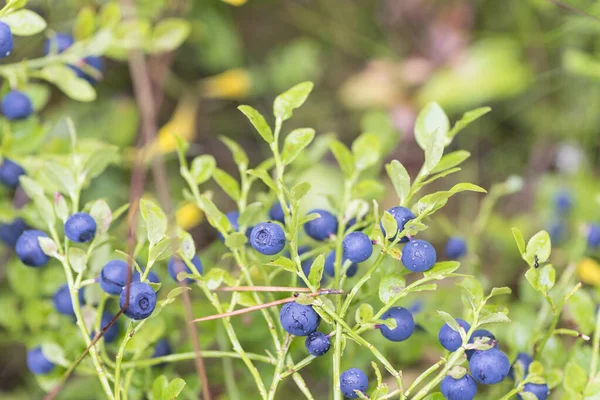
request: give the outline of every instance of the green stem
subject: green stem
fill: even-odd
[[[114,389],[115,395],[115,400],[119,400],[121,392],[121,386],[120,382],[121,378],[121,371],[122,361],[126,347],[131,337],[132,332],[134,323],[133,320],[129,320],[129,321],[125,336],[119,348],[118,352],[116,356],[115,379]]]
[[[596,325],[593,337],[592,352],[592,356],[590,364],[590,373],[589,378],[588,385],[591,385],[592,381],[596,378],[598,367],[600,351],[600,307],[597,312],[596,319]]]
[[[296,364],[293,365],[288,367],[289,369],[281,374],[281,379],[283,379],[297,372],[301,369],[310,364],[316,357],[311,355],[305,358]]]
[[[285,361],[292,339],[291,335],[287,334],[284,343],[283,347],[279,350],[278,361],[274,372],[273,379],[271,386],[269,390],[268,400],[274,400],[278,385],[282,381],[281,372],[284,366]]]
[[[545,346],[553,334],[559,321],[560,317],[560,309],[555,311],[553,304],[550,303],[554,313],[552,321],[549,328],[546,331],[542,339],[537,346],[534,346],[535,360],[539,360],[543,352]],[[551,302],[550,298],[547,294],[547,299]]]
[[[406,391],[403,396],[403,398],[407,398],[414,389],[426,378],[438,369],[440,368],[440,366],[444,364],[444,359],[440,360],[435,364],[430,367],[415,379],[408,389]]]
[[[372,274],[378,269],[385,257],[385,252],[381,251],[375,262],[373,264],[371,268],[367,272],[352,289],[346,298],[343,305],[341,309],[340,315],[343,319],[353,299],[362,287],[367,281],[371,279]]]
[[[452,354],[445,366],[436,376],[436,377],[420,390],[411,400],[418,400],[424,398],[432,389],[436,387],[447,374],[450,369],[459,362],[464,354],[464,348],[462,347]]]
[[[294,381],[300,390],[305,396],[308,400],[314,400],[314,398],[308,387],[306,383],[300,374],[296,372],[296,373],[291,374]],[[294,364],[292,358],[288,355],[286,364],[288,368],[292,368]]]

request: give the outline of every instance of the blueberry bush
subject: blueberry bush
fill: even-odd
[[[7,276],[0,299],[0,338],[26,345],[25,362],[31,374],[28,391],[40,397],[136,399],[210,398],[218,392],[224,398],[273,399],[281,398],[444,399],[600,399],[600,313],[596,278],[586,274],[600,245],[600,226],[573,218],[574,199],[568,191],[558,191],[551,206],[556,223],[526,239],[522,231],[532,231],[526,223],[507,228],[493,238],[503,250],[520,255],[501,262],[519,263],[515,286],[496,286],[485,272],[491,257],[482,243],[489,225],[498,224],[495,205],[523,188],[523,180],[515,175],[486,189],[471,182],[459,182],[438,190],[471,156],[456,146],[458,134],[492,111],[488,106],[467,111],[453,124],[440,104],[431,101],[418,114],[413,133],[425,161],[413,177],[400,160],[390,159],[385,134],[366,131],[348,144],[330,135],[317,135],[314,128],[294,126],[294,112],[311,100],[312,82],[300,82],[277,96],[268,115],[246,104],[237,107],[268,151],[260,162],[234,139],[220,136],[238,171],[225,168],[210,153],[197,154],[186,135],[166,136],[176,154],[177,169],[166,170],[148,142],[137,149],[132,169],[130,201],[117,205],[110,190],[89,196],[101,176],[129,162],[121,147],[81,136],[68,115],[57,124],[68,144],[55,151],[46,143],[51,127],[37,114],[49,100],[49,83],[74,101],[94,102],[107,59],[122,61],[175,50],[190,35],[188,21],[172,17],[154,20],[129,15],[117,3],[109,2],[98,9],[82,8],[71,33],[49,31],[42,57],[0,65],[2,118],[0,238],[5,246],[2,272]],[[10,0],[0,11],[0,57],[9,56],[15,46],[13,36],[34,35],[46,30],[46,21],[19,0]],[[331,155],[338,165],[342,191],[317,208],[307,208],[305,200],[318,186],[319,175],[306,180],[303,170]],[[174,215],[170,195],[201,211],[217,239],[203,248]],[[448,203],[476,197],[481,200],[468,227],[455,226],[443,212]],[[139,174],[151,165],[153,188],[139,184]],[[384,205],[383,191],[394,193],[394,203]],[[445,246],[433,245],[440,234],[447,240]],[[182,182],[172,194],[170,180]],[[320,379],[306,376],[316,370]]]

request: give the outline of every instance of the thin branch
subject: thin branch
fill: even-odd
[[[312,292],[309,288],[283,287],[273,286],[237,286],[235,287],[220,287],[214,290],[216,291],[233,292],[244,292],[248,291],[255,292]]]
[[[593,19],[599,22],[600,22],[600,18],[599,18],[584,11],[567,4],[563,3],[562,1],[556,0],[545,0],[557,6],[558,7],[582,16]]]

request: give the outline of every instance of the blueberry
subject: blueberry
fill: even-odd
[[[393,307],[381,316],[382,321],[391,318],[392,318],[396,321],[397,327],[393,329],[391,329],[385,325],[381,325],[380,329],[383,336],[389,340],[397,342],[406,340],[411,336],[415,329],[415,325],[413,317],[411,313],[408,309],[401,307]]]
[[[159,340],[155,343],[154,350],[152,357],[155,358],[159,357],[166,356],[172,353],[172,349],[170,344],[168,340],[164,338]]]
[[[452,260],[456,260],[461,258],[466,255],[467,251],[467,246],[466,242],[463,238],[459,237],[451,237],[448,241],[445,248],[445,252],[447,257]]]
[[[252,229],[250,236],[250,243],[255,250],[264,255],[273,255],[282,251],[286,244],[286,240],[284,230],[279,225],[270,221],[258,224]]]
[[[331,250],[325,259],[324,268],[325,273],[333,278],[335,275],[335,268],[336,250]],[[352,263],[346,271],[346,277],[353,277],[356,273],[358,268],[358,264]],[[342,260],[343,263],[346,260]]]
[[[347,231],[349,230],[357,224],[357,220],[356,218],[352,218],[347,222],[345,227],[345,231]],[[358,230],[360,230],[359,228]]]
[[[440,330],[438,336],[439,341],[442,346],[447,350],[453,352],[457,350],[462,344],[462,339],[459,333],[453,329],[447,324],[444,324]],[[470,329],[470,324],[465,321],[461,319],[456,319],[457,322],[467,333]]]
[[[510,369],[510,363],[507,356],[500,350],[495,348],[485,351],[476,351],[471,358],[469,362],[469,368],[474,379],[478,382],[484,384],[495,384],[500,382],[507,376]]]
[[[24,169],[20,165],[9,159],[3,157],[2,163],[0,166],[0,182],[6,186],[10,188],[16,188],[19,184],[19,177],[25,174]]]
[[[124,286],[127,282],[128,268],[129,268],[127,262],[120,260],[112,260],[107,262],[100,273],[99,282],[102,289],[107,293],[113,295],[120,295]]]
[[[307,278],[309,276],[314,258],[311,257],[306,259],[301,262],[301,266],[304,274]],[[298,252],[299,256],[311,250],[309,246],[303,246],[298,249]],[[327,275],[323,274],[320,283],[323,284],[326,280],[326,276]],[[303,280],[299,277],[298,280],[301,285],[306,286]]]
[[[104,72],[104,67],[102,58],[98,56],[88,56],[81,61],[94,69],[100,73]],[[80,68],[76,66],[69,66],[76,74],[79,78],[84,79],[93,85],[96,84],[96,78],[88,74]]]
[[[524,377],[527,376],[530,364],[534,361],[532,356],[528,354],[523,352],[519,352],[514,362],[513,363],[509,372],[509,376],[514,379],[514,365],[518,363],[520,363],[522,367],[522,370],[524,374]]]
[[[269,218],[272,220],[280,222],[280,223],[285,224],[285,215],[282,207],[280,203],[276,201],[273,205],[269,211]]]
[[[402,250],[401,261],[408,270],[415,272],[423,272],[432,268],[436,261],[436,252],[434,247],[429,242],[422,240],[413,240],[406,244]]]
[[[397,223],[398,231],[394,236],[389,239],[391,241],[395,240],[397,233],[403,231],[406,223],[410,220],[416,218],[415,214],[409,209],[405,207],[398,206],[386,210],[393,216]],[[399,243],[404,243],[408,242],[408,237],[402,237]],[[385,230],[382,225],[380,225],[382,231],[385,236]]]
[[[356,390],[365,394],[368,386],[368,379],[365,373],[361,370],[357,368],[352,368],[343,372],[340,376],[340,389],[343,395],[348,398],[359,398],[355,391]]]
[[[490,332],[487,330],[483,329],[479,329],[474,331],[469,339],[468,343],[474,343],[477,338],[481,338],[485,337],[490,338],[490,339],[495,341],[496,339],[494,335]],[[470,350],[466,350],[466,355],[469,360],[472,356],[477,350],[472,349]],[[499,347],[497,341],[494,345],[494,349],[495,348]]]
[[[549,388],[547,384],[542,384],[526,383],[523,388],[523,392],[528,392],[534,394],[538,400],[545,400],[549,397],[550,392]],[[523,398],[519,395],[519,399]]]
[[[454,379],[452,376],[448,375],[444,377],[441,383],[441,392],[447,400],[473,400],[477,392],[477,386],[475,380],[470,375],[466,374],[461,379]]]
[[[178,273],[184,272],[187,274],[192,274],[192,271],[182,259],[176,256],[172,256],[168,263],[168,272],[172,279],[176,281],[176,282],[180,282],[177,277]],[[203,266],[201,261],[197,255],[193,255],[195,256],[190,260],[195,267],[198,271],[201,275],[203,271]],[[186,284],[190,284],[194,282],[194,280],[190,278],[186,278],[182,281]]]
[[[92,216],[83,212],[77,212],[79,213],[72,214],[66,221],[64,225],[64,232],[68,239],[74,242],[81,243],[90,242],[95,236],[97,227],[96,222]]]
[[[39,375],[43,375],[48,373],[52,371],[55,365],[46,358],[43,353],[41,347],[36,347],[28,351],[27,356],[27,365],[29,370],[34,374]]]
[[[146,277],[146,281],[153,283],[161,283],[160,279],[156,273],[152,271],[149,271]],[[141,276],[139,272],[135,269],[132,277],[132,281],[136,281],[137,282],[141,281]]]
[[[238,220],[239,220],[239,212],[237,211],[227,212],[226,216],[232,227],[233,232],[238,232],[240,228]],[[249,241],[250,239],[250,235],[252,228],[253,227],[247,227],[245,234]],[[217,233],[220,240],[224,242],[225,238],[224,237],[221,233]]]
[[[4,58],[9,56],[13,50],[13,37],[11,29],[6,23],[0,21],[0,58]]]
[[[320,317],[314,310],[312,306],[299,304],[295,302],[291,302],[283,305],[280,312],[280,322],[286,332],[298,336],[306,336],[313,332],[318,328],[320,321]]]
[[[413,315],[419,313],[423,311],[424,307],[424,301],[421,299],[417,299],[409,306],[409,310]]]
[[[573,200],[571,194],[566,190],[562,190],[555,194],[554,200],[554,204],[556,211],[560,214],[564,214],[570,211],[573,205]]]
[[[325,334],[317,331],[309,334],[306,338],[305,342],[305,346],[308,352],[312,355],[316,357],[321,356],[325,354],[329,351],[331,345],[329,337]]]
[[[68,285],[64,284],[57,290],[53,296],[53,301],[55,309],[60,313],[66,315],[71,316],[75,316],[75,314],[72,302],[71,295]],[[78,297],[80,305],[84,304],[84,288],[78,290]]]
[[[588,246],[595,249],[599,247],[600,245],[600,225],[596,224],[591,224],[589,227],[588,231],[587,240]]]
[[[62,33],[56,33],[53,37],[46,40],[44,46],[44,54],[46,55],[50,54],[51,50],[57,53],[62,53],[74,43],[74,39],[71,35]]]
[[[559,244],[565,239],[566,235],[566,225],[563,221],[559,220],[555,220],[550,223],[548,228],[548,232],[552,243],[555,244]]]
[[[32,267],[39,267],[47,264],[50,259],[41,249],[38,238],[43,237],[48,237],[45,233],[38,230],[25,230],[17,241],[15,248],[16,253],[20,260],[26,265]]]
[[[22,234],[28,227],[23,219],[17,217],[13,222],[6,224],[0,224],[0,240],[10,247],[14,248],[16,244],[18,239]]]
[[[128,317],[135,320],[141,320],[150,316],[154,310],[156,305],[156,295],[151,286],[143,282],[133,282],[130,284],[129,297],[129,306],[124,310],[124,314]],[[123,308],[125,304],[127,290],[124,288],[121,293],[119,303],[121,308]]]
[[[348,259],[354,263],[359,263],[368,260],[373,251],[373,246],[371,241],[367,235],[361,232],[352,232],[345,236],[342,243],[343,255],[345,259]]]
[[[336,217],[329,212],[325,210],[319,209],[316,209],[309,212],[312,213],[316,213],[320,215],[320,217],[308,222],[304,225],[304,229],[307,235],[315,240],[322,241],[326,239],[331,235],[335,234],[337,230],[338,224]]]
[[[25,93],[15,90],[10,90],[4,97],[1,104],[2,112],[7,119],[12,120],[17,120],[26,118],[33,113],[33,106],[31,101]]]
[[[113,341],[117,336],[119,332],[119,325],[118,320],[108,328],[102,337],[104,339],[105,343],[109,343]],[[107,311],[104,311],[101,318],[100,325],[100,329],[103,330],[111,322],[114,317],[114,315]],[[90,337],[92,340],[95,336],[95,332],[90,333]]]

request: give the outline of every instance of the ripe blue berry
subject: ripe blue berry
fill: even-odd
[[[570,211],[573,205],[573,200],[570,192],[565,190],[561,190],[556,194],[554,199],[554,203],[556,210],[559,214],[564,214]]]
[[[22,234],[28,228],[24,220],[20,218],[16,218],[13,222],[6,224],[0,224],[0,240],[10,247],[14,248],[16,244],[18,239]]]
[[[77,212],[79,213],[72,214],[66,221],[64,225],[64,232],[68,239],[74,242],[81,243],[85,243],[91,241],[95,236],[97,227],[96,222],[89,214],[82,212]]]
[[[595,249],[599,247],[600,247],[600,225],[596,224],[591,224],[588,229],[587,242],[589,247]]]
[[[335,275],[335,268],[336,250],[331,250],[325,259],[324,268],[325,273],[333,278]],[[352,263],[346,270],[346,277],[353,277],[356,273],[358,268],[358,264]],[[343,263],[346,260],[342,260]]]
[[[168,355],[172,353],[172,349],[170,344],[168,340],[164,338],[159,340],[155,343],[153,355],[152,356],[153,358],[160,357]]]
[[[233,232],[238,232],[240,228],[239,225],[239,212],[237,211],[231,211],[226,214],[226,217],[230,223],[232,227]],[[246,230],[245,234],[249,241],[252,228],[253,227],[248,227]],[[217,233],[220,240],[224,242],[225,238],[224,237],[221,233]]]
[[[9,56],[13,50],[13,37],[11,29],[6,23],[0,21],[0,58],[4,58]]]
[[[99,73],[103,73],[104,69],[103,61],[101,57],[97,56],[88,56],[82,60],[83,63],[94,69]],[[70,66],[71,68],[76,74],[79,78],[84,79],[93,85],[96,84],[96,79],[92,76],[88,74],[78,67],[76,66]]]
[[[2,112],[7,119],[12,120],[17,120],[26,118],[33,113],[33,106],[31,101],[27,95],[22,92],[16,90],[12,90],[3,97],[1,105]]]
[[[545,400],[549,397],[550,392],[549,388],[547,384],[542,384],[526,383],[523,388],[523,392],[526,392],[534,394],[538,400]],[[522,400],[522,396],[519,395],[518,398]]]
[[[368,379],[365,373],[361,370],[357,368],[352,368],[343,372],[340,376],[340,389],[343,395],[347,398],[359,398],[355,391],[356,390],[365,394],[368,387]]]
[[[176,281],[176,282],[180,282],[177,277],[178,273],[184,272],[187,274],[192,274],[193,272],[182,259],[176,256],[172,256],[168,263],[168,272],[172,279]],[[197,255],[193,255],[195,256],[189,261],[195,266],[198,271],[201,275],[203,271],[203,266],[201,261]],[[190,284],[194,282],[194,280],[190,278],[186,278],[182,281],[186,284]]]
[[[71,316],[75,316],[71,296],[68,285],[66,283],[57,290],[53,296],[53,301],[55,309],[60,313],[66,315]],[[84,292],[83,288],[78,290],[78,297],[80,305],[84,305]]]
[[[474,331],[469,339],[468,343],[474,343],[477,338],[483,338],[485,337],[491,339],[491,341],[495,341],[496,339],[494,335],[489,331],[484,329],[479,329]],[[472,356],[477,350],[472,349],[470,350],[466,350],[466,355],[469,360]],[[494,349],[495,348],[499,347],[497,341],[494,345]]]
[[[566,235],[566,224],[561,220],[555,220],[550,223],[548,228],[548,232],[552,243],[555,244],[559,244],[565,239]]]
[[[447,350],[453,352],[457,350],[462,344],[462,339],[460,333],[451,328],[448,324],[444,324],[440,330],[438,336],[439,341],[442,346]],[[467,333],[470,329],[470,324],[465,321],[461,319],[456,319],[457,322]]]
[[[280,223],[285,224],[285,215],[282,207],[280,203],[276,201],[273,205],[269,211],[269,218],[272,220],[280,222]]]
[[[331,343],[330,342],[330,338],[325,334],[317,331],[309,334],[306,338],[305,342],[305,346],[308,352],[312,355],[316,357],[321,356],[325,354],[329,351]]]
[[[463,238],[459,237],[451,237],[448,241],[445,248],[445,252],[447,257],[452,260],[456,260],[461,258],[466,255],[467,251],[467,246],[466,242]]]
[[[151,286],[143,282],[133,282],[130,284],[129,297],[129,306],[124,310],[124,314],[128,317],[135,320],[141,320],[150,316],[154,310],[156,305],[156,295]],[[121,308],[123,308],[125,304],[127,290],[124,288],[121,293],[119,303]]]
[[[43,353],[41,347],[36,347],[28,351],[27,356],[27,365],[29,370],[34,374],[39,375],[43,375],[51,372],[55,365],[46,358]]]
[[[441,381],[441,389],[442,393],[447,400],[472,400],[475,396],[477,392],[477,386],[475,380],[470,375],[466,374],[461,378],[455,380],[452,376],[448,375]]]
[[[128,268],[127,262],[120,260],[112,260],[107,262],[100,273],[99,282],[102,289],[107,293],[113,295],[120,295],[124,286],[127,282]]]
[[[510,369],[510,363],[507,356],[500,350],[495,348],[485,351],[476,351],[471,358],[469,362],[469,368],[474,379],[478,382],[484,384],[495,384],[500,382],[507,376]]]
[[[19,184],[19,177],[25,174],[24,169],[20,165],[9,159],[3,157],[2,163],[0,166],[0,182],[6,186],[10,188],[16,188]]]
[[[385,325],[381,325],[380,329],[383,336],[389,340],[398,342],[408,339],[412,334],[414,332],[415,326],[414,320],[412,314],[408,309],[401,307],[393,307],[381,316],[382,321],[391,318],[392,318],[396,321],[397,327],[393,329],[391,329]]]
[[[55,53],[59,54],[63,52],[73,44],[74,40],[72,36],[68,34],[61,33],[57,33],[51,38],[46,40],[44,46],[44,54],[47,55],[52,51]]]
[[[250,236],[250,243],[255,250],[264,255],[273,255],[282,251],[286,244],[286,240],[284,230],[279,225],[270,221],[258,224],[252,229]]]
[[[354,263],[358,263],[366,261],[372,254],[373,250],[373,246],[371,241],[367,235],[361,232],[352,232],[345,236],[342,243],[343,255],[345,259],[348,259]]]
[[[47,264],[50,259],[41,249],[38,238],[43,237],[48,237],[45,233],[38,230],[25,230],[17,241],[15,248],[16,253],[20,260],[26,265],[32,267],[39,267]]]
[[[406,244],[402,250],[401,261],[408,270],[415,272],[423,272],[432,268],[436,261],[436,252],[434,247],[429,242],[422,240],[413,240]]]
[[[523,377],[527,376],[530,364],[534,361],[532,356],[528,354],[523,352],[519,352],[514,362],[513,363],[509,372],[509,376],[514,379],[514,366],[518,363],[520,364],[524,375]]]
[[[295,302],[291,302],[283,305],[280,311],[280,322],[286,332],[298,336],[306,336],[313,332],[318,328],[320,321],[320,317],[314,310],[312,306],[299,304]]]
[[[316,209],[309,212],[312,213],[316,213],[320,215],[320,217],[308,222],[304,225],[304,229],[307,235],[315,240],[322,241],[326,239],[331,235],[335,234],[337,230],[338,224],[336,217],[329,212],[325,210],[319,209]]]
[[[391,241],[395,240],[397,233],[403,231],[406,223],[410,220],[416,218],[415,214],[409,209],[405,207],[398,206],[386,210],[393,216],[397,223],[398,231],[394,236],[389,239]],[[408,242],[408,237],[402,237],[399,243],[404,243]],[[385,236],[385,230],[381,224],[380,227]]]

